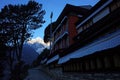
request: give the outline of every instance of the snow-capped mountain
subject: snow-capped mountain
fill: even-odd
[[[29,41],[28,40],[28,45],[30,45],[36,52],[40,54],[45,48],[49,48],[49,44],[44,43],[43,39],[39,38],[41,37],[36,37],[38,38],[33,39]]]
[[[33,39],[29,41],[25,44],[23,46],[22,56],[22,60],[26,62],[25,63],[31,64],[38,56],[45,48],[49,48],[49,44],[45,44],[43,40],[43,38],[42,40],[39,36],[38,38]]]

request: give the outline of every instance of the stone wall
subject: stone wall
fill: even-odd
[[[57,80],[120,80],[120,73],[82,73],[72,72],[68,72],[62,73],[62,70],[60,69],[52,69],[54,70],[50,70],[50,73],[54,75],[54,79]]]
[[[47,68],[43,67],[45,68],[41,68],[44,69],[45,72],[49,75],[55,80],[120,80],[120,72],[114,73],[107,73],[109,72],[105,73],[94,73],[96,72],[92,73],[88,72],[90,73],[86,73],[72,72],[65,72],[63,73],[61,68],[50,69],[46,67]]]

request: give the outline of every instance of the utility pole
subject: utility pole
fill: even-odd
[[[50,19],[51,24],[50,25],[50,53],[51,55],[52,45],[52,22],[53,12],[51,12]]]

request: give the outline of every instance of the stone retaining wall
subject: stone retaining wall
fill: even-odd
[[[57,68],[53,69],[43,68],[46,73],[52,77],[53,77],[54,80],[120,80],[120,72],[116,73],[85,73],[71,72],[65,72],[63,73],[61,68]]]
[[[61,69],[54,69],[49,71],[51,72],[49,73],[53,74],[53,75],[55,79],[56,80],[120,80],[120,73],[84,73],[70,72],[62,73]]]

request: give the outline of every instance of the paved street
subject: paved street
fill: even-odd
[[[28,76],[23,80],[53,80],[50,76],[38,68],[32,68],[34,69],[30,69],[28,72]]]

